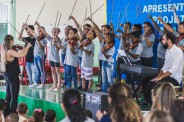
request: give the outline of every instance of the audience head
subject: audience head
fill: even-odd
[[[152,111],[149,113],[148,114],[144,120],[144,122],[174,122],[171,116],[169,116],[171,115],[167,113],[162,111],[154,110],[156,111]]]
[[[82,107],[81,102],[81,97],[79,92],[77,91],[79,90],[73,89],[67,89],[69,90],[65,90],[63,95],[62,97],[62,101],[61,105],[66,114],[69,118],[71,122],[83,122],[87,119],[86,116],[85,111]]]
[[[88,117],[92,119],[93,116],[91,111],[87,109],[85,111],[87,117]]]
[[[183,117],[184,113],[184,100],[175,100],[171,107],[170,113],[173,118],[175,122],[184,122],[184,115]]]
[[[110,117],[112,121],[113,122],[142,122],[142,115],[141,111],[139,107],[135,102],[133,99],[129,98],[125,98],[122,100],[118,100],[120,101],[116,102],[116,104],[111,107],[111,113]]]
[[[176,97],[175,89],[174,88],[172,84],[167,82],[166,82],[162,84],[158,90],[157,94],[156,95],[155,100],[152,105],[152,108],[150,109],[154,110],[157,109],[155,110],[163,111],[169,113],[171,105],[172,105]]]
[[[19,122],[19,118],[18,114],[14,113],[12,113],[6,118],[6,122]]]
[[[18,115],[19,114],[27,114],[28,110],[28,108],[26,104],[24,103],[20,103],[17,108]]]
[[[154,84],[154,86],[151,92],[152,92],[152,100],[154,103],[155,99],[155,98],[158,92],[158,90],[162,84],[163,83],[158,82],[158,84],[157,82],[155,86]]]
[[[43,122],[44,118],[44,113],[42,109],[35,109],[33,115],[34,121],[37,122]]]
[[[45,122],[56,122],[56,112],[53,110],[47,110],[45,114]]]
[[[109,102],[109,104],[113,105],[111,104],[116,104],[116,100],[117,101],[121,100],[127,97],[130,98],[131,96],[130,90],[128,86],[125,84],[121,83],[117,83],[115,84],[110,87],[108,100]]]

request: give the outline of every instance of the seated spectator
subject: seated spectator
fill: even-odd
[[[26,121],[28,121],[26,114],[28,113],[28,108],[26,104],[24,103],[20,103],[17,108],[17,110],[19,118],[19,122]]]
[[[143,122],[174,122],[171,116],[171,115],[168,114],[168,113],[161,111],[156,111],[158,110],[150,112],[144,120]]]
[[[93,117],[92,112],[90,110],[86,109],[85,112],[87,117],[91,118],[92,120]]]
[[[45,114],[45,122],[56,122],[56,112],[53,110],[47,110]]]
[[[170,109],[171,106],[176,98],[176,95],[175,90],[172,84],[170,83],[165,82],[165,83],[162,84],[158,90],[156,94],[155,100],[152,105],[151,110],[152,111],[158,110],[159,111],[163,111],[169,113]]]
[[[184,115],[183,117],[184,113],[184,100],[175,100],[173,104],[172,103],[170,113],[173,118],[175,122],[184,122]]]
[[[6,122],[19,122],[19,118],[18,114],[14,113],[11,113],[10,115],[6,117]]]
[[[33,115],[33,122],[43,122],[44,120],[44,113],[42,109],[35,109]]]
[[[61,122],[94,122],[93,120],[87,117],[85,111],[82,107],[81,102],[81,96],[79,92],[75,89],[67,89],[69,90],[64,91],[64,93],[62,97],[62,101],[61,105],[62,107],[65,112],[66,116]]]

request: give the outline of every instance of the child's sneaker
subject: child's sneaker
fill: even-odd
[[[29,88],[37,87],[39,85],[35,83],[30,85],[29,84]]]
[[[36,88],[41,89],[45,87],[46,86],[42,84],[40,85]]]

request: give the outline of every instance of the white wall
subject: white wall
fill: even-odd
[[[30,17],[28,21],[29,24],[33,24],[35,21],[45,1],[46,3],[45,8],[44,8],[42,13],[38,21],[42,24],[40,25],[47,26],[54,25],[56,17],[57,11],[60,11],[62,14],[60,25],[64,25],[73,24],[72,20],[68,22],[68,18],[71,12],[75,2],[75,0],[16,0],[16,26],[19,30],[21,27],[22,23],[26,21],[27,16],[30,15]],[[89,0],[77,0],[77,2],[76,6],[72,15],[76,18],[79,23],[81,24],[82,20],[84,19],[86,6],[87,6],[87,16],[91,15],[90,14]],[[99,26],[105,23],[105,7],[101,8],[95,15],[94,13],[93,19]],[[92,12],[94,12],[97,8],[103,4],[104,4],[104,0],[91,0],[92,6]]]
[[[30,17],[28,21],[28,24],[34,24],[35,21],[45,1],[46,3],[45,8],[44,8],[42,13],[38,21],[42,26],[46,27],[46,30],[50,33],[52,28],[54,25],[56,17],[57,11],[63,12],[62,13],[62,15],[60,25],[61,32],[60,36],[62,37],[64,34],[64,27],[69,24],[72,25],[73,25],[73,21],[68,21],[69,16],[71,12],[75,2],[75,0],[16,0],[16,27],[19,31],[21,29],[22,23],[26,21],[27,16],[30,15]],[[81,24],[85,16],[86,7],[87,5],[87,16],[91,15],[90,14],[89,0],[77,0],[77,2],[76,6],[72,15],[74,16],[79,23],[80,24]],[[105,4],[104,7],[97,12],[97,13],[93,15],[93,19],[96,23],[99,27],[100,26],[106,23],[106,14],[105,16],[106,11]],[[92,13],[103,4],[105,3],[105,0],[91,0],[92,9]],[[98,66],[98,58],[99,42],[97,38],[94,40],[95,46],[95,60],[94,65],[95,67]],[[20,43],[20,41],[17,42]]]

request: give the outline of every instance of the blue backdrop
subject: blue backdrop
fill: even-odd
[[[145,22],[146,21],[150,21],[148,17],[147,19],[148,14],[152,14],[151,15],[160,27],[162,27],[162,26],[157,19],[158,16],[161,16],[165,22],[170,23],[173,25],[174,29],[178,28],[177,27],[176,21],[174,20],[174,16],[172,10],[172,6],[175,6],[176,10],[176,12],[180,20],[180,21],[184,21],[184,0],[157,0],[153,1],[149,0],[107,0],[107,23],[113,22],[115,30],[117,29],[118,25],[117,23],[124,23],[128,21],[132,23],[132,25],[135,24],[141,24]],[[155,42],[154,47],[154,52],[156,58],[156,51],[157,45]],[[119,45],[119,41],[116,40],[116,52]],[[119,21],[118,20],[120,14],[118,13],[122,13],[121,14]],[[156,62],[154,62],[154,67],[156,67]]]

